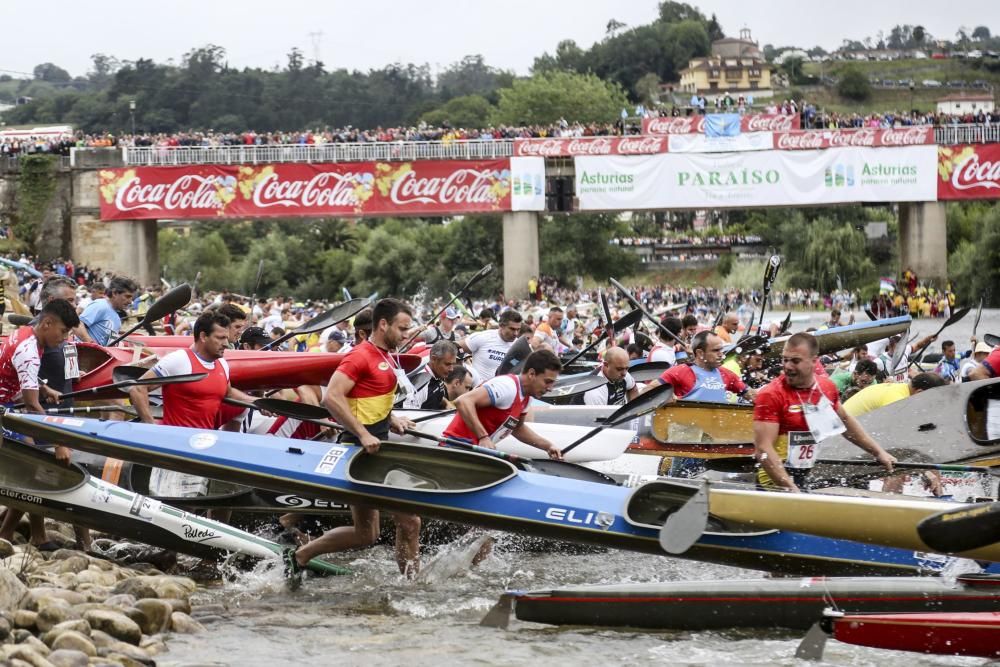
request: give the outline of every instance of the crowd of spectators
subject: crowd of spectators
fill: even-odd
[[[507,126],[501,125],[478,128],[433,127],[422,123],[414,126],[365,129],[348,126],[344,128],[289,132],[255,132],[192,131],[172,133],[146,133],[134,135],[106,133],[93,135],[79,132],[71,136],[0,137],[0,156],[39,153],[69,155],[71,147],[92,148],[127,146],[154,147],[200,147],[274,145],[318,145],[348,143],[439,141],[446,143],[470,141],[495,141],[522,138],[612,136],[641,133],[641,117],[632,116],[614,123],[584,123],[561,120],[550,125]],[[718,110],[775,114],[800,114],[803,128],[813,129],[902,127],[915,125],[1000,124],[1000,111],[970,113],[954,115],[931,113],[890,111],[879,114],[841,114],[819,110],[809,101],[777,100],[758,107],[749,106],[746,99],[739,97],[730,104],[720,101]],[[640,115],[680,116],[700,112],[699,106],[672,106],[654,110],[638,109]]]
[[[726,247],[736,245],[753,245],[762,243],[763,239],[758,235],[712,235],[704,236],[682,235],[658,237],[636,237],[614,238],[610,241],[612,245],[627,246],[721,246]]]

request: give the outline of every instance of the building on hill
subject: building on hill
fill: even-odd
[[[982,112],[989,113],[994,112],[995,106],[993,95],[989,93],[958,93],[939,98],[936,103],[937,113],[942,114],[957,115]]]
[[[691,59],[687,68],[682,70],[678,89],[680,93],[689,95],[700,94],[710,101],[729,93],[733,98],[742,95],[757,98],[769,98],[774,95],[771,82],[772,68],[765,60],[757,43],[751,39],[750,30],[743,28],[738,38],[723,38],[712,43],[710,56]]]

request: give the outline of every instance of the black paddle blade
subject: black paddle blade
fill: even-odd
[[[350,318],[371,304],[371,298],[358,298],[338,305],[328,311],[317,316],[261,348],[265,350],[270,349],[300,334],[311,333],[325,329]]]
[[[918,535],[925,544],[932,549],[943,553],[956,553],[988,546],[1000,541],[1000,503],[992,502],[978,504],[936,514],[922,520],[917,527]]]
[[[527,459],[521,458],[516,465],[527,472],[532,472],[551,476],[603,484],[618,485],[616,481],[605,474],[577,464],[546,459]]]
[[[703,462],[707,470],[725,473],[741,473],[752,472],[756,466],[756,460],[748,456],[746,457],[730,457],[706,459]]]
[[[1000,346],[1000,336],[992,334],[985,334],[983,338],[983,342],[992,347]]]
[[[950,316],[940,328],[939,333],[945,328],[952,325],[956,323],[962,319],[971,311],[971,307],[964,307],[955,312],[952,316]]]
[[[617,334],[633,326],[642,320],[643,314],[641,310],[635,309],[612,323],[612,327],[616,335]]]
[[[208,374],[204,372],[162,377],[153,377],[142,379],[142,375],[145,375],[150,369],[132,366],[120,366],[114,370],[113,375],[114,384],[127,384],[131,386],[148,385],[157,385],[195,382],[207,377]],[[122,388],[127,390],[127,386]]]
[[[493,263],[488,263],[469,279],[459,292],[461,294],[480,281],[492,272],[494,268]]]
[[[606,327],[612,325],[612,316],[608,300],[603,288],[599,288],[599,297],[601,304]]]
[[[668,362],[664,362],[647,362],[634,365],[629,368],[628,371],[635,381],[645,383],[652,381],[660,377],[662,373],[673,365]]]
[[[152,304],[143,316],[143,323],[151,323],[163,318],[187,305],[190,301],[192,297],[192,288],[188,283],[184,283],[173,288],[163,295]]]
[[[773,285],[782,261],[780,255],[772,255],[769,259],[765,270],[764,283],[764,287],[765,291],[769,291]]]
[[[254,404],[258,409],[295,419],[310,420],[330,420],[332,415],[323,407],[300,402],[269,398],[262,398],[254,401]]]
[[[673,387],[669,384],[663,384],[641,394],[608,416],[603,425],[614,426],[626,422],[653,411],[674,399]]]
[[[123,365],[115,368],[112,374],[112,382],[118,383],[136,380],[146,374],[151,369],[138,366]]]
[[[12,313],[7,315],[8,321],[15,326],[26,326],[30,324],[33,320],[32,316],[16,314]]]
[[[783,335],[790,329],[791,323],[791,313],[789,312],[786,316],[782,323],[779,331],[779,335]]]
[[[550,390],[539,399],[548,402],[558,401],[563,402],[571,397],[597,388],[607,384],[607,379],[600,375],[594,375],[592,374],[581,377],[577,376],[567,376],[556,381]]]
[[[729,349],[725,352],[728,354],[732,353],[739,354],[767,346],[770,340],[768,336],[762,335],[753,335],[741,339]]]
[[[985,299],[981,298],[978,305],[977,310],[976,316],[974,322],[972,332],[973,337],[975,336],[979,325],[981,320],[982,311]]]

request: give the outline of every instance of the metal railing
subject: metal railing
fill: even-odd
[[[0,157],[0,173],[16,173],[20,171],[21,167],[20,155],[9,155]],[[71,167],[70,156],[58,156],[57,167],[60,170],[66,170]]]
[[[495,141],[407,142],[333,143],[318,145],[274,145],[195,147],[124,147],[123,152],[124,163],[128,165],[165,166],[200,164],[260,164],[286,162],[317,163],[383,161],[407,161],[427,159],[489,159],[509,157],[513,154],[513,142],[509,140]]]
[[[935,128],[935,139],[937,143],[945,145],[971,143],[993,143],[1000,142],[1000,124],[957,124]]]

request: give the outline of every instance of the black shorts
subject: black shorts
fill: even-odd
[[[367,431],[380,440],[386,440],[390,434],[389,425],[389,416],[375,423],[364,425]],[[358,439],[356,435],[346,430],[341,433],[337,441],[344,444],[358,444]]]

